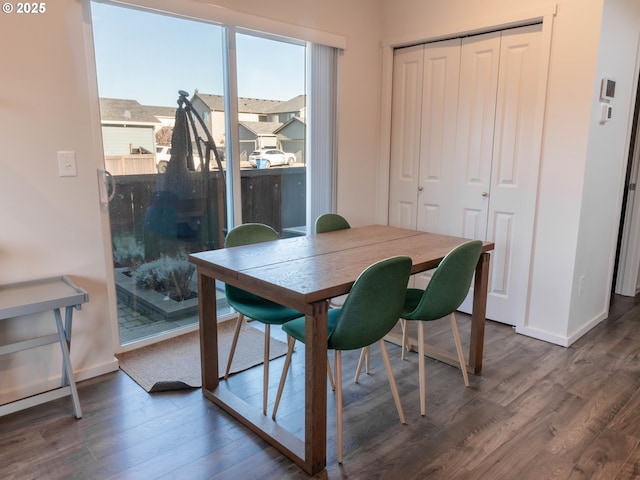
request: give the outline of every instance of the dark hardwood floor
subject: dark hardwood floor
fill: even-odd
[[[360,384],[351,383],[358,352],[345,353],[344,410],[345,455],[343,466],[336,463],[334,397],[329,393],[327,470],[315,478],[340,479],[591,479],[619,480],[640,478],[640,299],[616,297],[608,318],[568,349],[516,334],[509,326],[487,322],[483,375],[470,377],[471,388],[465,388],[460,371],[433,360],[427,359],[427,416],[420,417],[416,353],[410,353],[406,362],[400,359],[400,347],[388,345],[408,424],[400,425],[377,347],[372,347],[372,375],[362,375]],[[76,421],[69,397],[0,418],[0,479],[299,479],[310,478],[288,460],[202,397],[199,390],[148,394],[121,371],[79,383],[79,393],[84,417]],[[302,435],[303,359],[298,346],[277,420]],[[262,370],[259,366],[229,379],[230,387],[244,392],[257,409],[261,404]],[[447,319],[429,326],[430,340],[453,349]],[[272,362],[271,404],[274,398],[283,358]],[[458,316],[463,338],[467,336],[468,319]]]

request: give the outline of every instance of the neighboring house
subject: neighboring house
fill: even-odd
[[[155,152],[155,132],[162,126],[162,122],[147,108],[135,100],[123,99],[100,98],[100,107],[104,155],[129,155],[133,149],[142,148],[150,152]]]
[[[252,150],[264,147],[276,147],[296,153],[298,160],[302,160],[304,149],[288,150],[284,145],[280,143],[276,131],[293,118],[298,117],[304,119],[306,115],[306,98],[303,94],[287,101],[269,100],[239,97],[238,102],[238,115],[240,124],[241,160],[248,160],[248,156]],[[224,97],[220,95],[211,95],[196,91],[190,101],[209,129],[217,146],[224,146],[225,138]]]
[[[276,122],[240,121],[240,161],[248,161],[250,153],[254,150],[264,148],[279,148],[276,136],[274,131],[282,125]]]
[[[209,130],[216,145],[220,146],[225,144],[225,119],[224,114],[225,108],[223,96],[200,93],[196,90],[191,100],[194,109],[201,117]],[[265,112],[269,111],[283,102],[274,100],[266,100],[240,97],[238,100],[238,109],[239,121],[245,121],[256,122],[269,120]]]
[[[275,132],[277,139],[277,145],[286,152],[290,152],[295,154],[298,162],[305,162],[306,156],[305,148],[306,130],[306,123],[300,118],[294,117],[273,131]]]
[[[246,161],[253,150],[270,147],[279,148],[287,152],[295,153],[298,161],[304,161],[305,125],[303,120],[306,113],[305,96],[301,95],[285,102],[270,100],[243,98],[239,99],[240,139],[240,161]],[[150,152],[155,152],[157,144],[168,145],[175,120],[176,107],[170,107],[141,105],[137,100],[100,98],[104,149],[105,156],[127,155],[141,147]],[[191,101],[196,112],[200,115],[210,131],[217,147],[224,148],[224,98],[219,95],[211,95],[196,93]],[[158,141],[159,132],[164,141]]]
[[[282,123],[285,123],[295,117],[299,118],[306,122],[306,95],[299,95],[289,100],[282,102],[278,105],[274,105],[270,111],[266,112],[270,121]]]

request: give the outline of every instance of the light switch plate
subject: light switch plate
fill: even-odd
[[[75,151],[59,151],[57,154],[59,175],[60,177],[73,176],[77,176],[76,162]]]

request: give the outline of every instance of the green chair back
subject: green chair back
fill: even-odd
[[[352,228],[348,222],[345,218],[338,214],[331,213],[327,213],[319,216],[316,220],[315,225],[315,233],[324,233],[332,231],[347,229]]]
[[[246,223],[238,226],[229,231],[225,239],[224,248],[260,243],[279,239],[278,233],[271,227],[265,224],[253,223]],[[259,304],[266,301],[258,296],[230,285],[225,285],[225,291],[228,301],[234,308],[239,309],[237,303],[238,302],[246,304]]]
[[[328,335],[328,349],[349,350],[361,348],[373,344],[382,338],[392,329],[399,319],[404,300],[412,263],[411,258],[407,256],[397,256],[380,261],[368,267],[359,275],[338,315],[335,325]]]
[[[224,246],[227,247],[232,247],[252,244],[275,240],[279,239],[278,233],[271,227],[267,225],[258,223],[247,223],[236,227],[229,231],[225,239]]]
[[[482,241],[474,240],[454,248],[446,255],[437,268],[414,311],[402,313],[402,318],[409,320],[435,320],[446,316],[454,312],[462,303],[467,296],[482,249]]]

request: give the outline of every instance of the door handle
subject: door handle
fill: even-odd
[[[418,191],[422,191],[423,189],[422,185],[421,187],[420,185],[418,188]]]
[[[114,198],[116,191],[116,185],[115,180],[111,174],[107,171],[102,169],[98,169],[98,177],[99,189],[100,201],[102,205],[106,205]]]
[[[481,195],[483,197],[487,197],[489,196],[488,192],[482,192]]]

